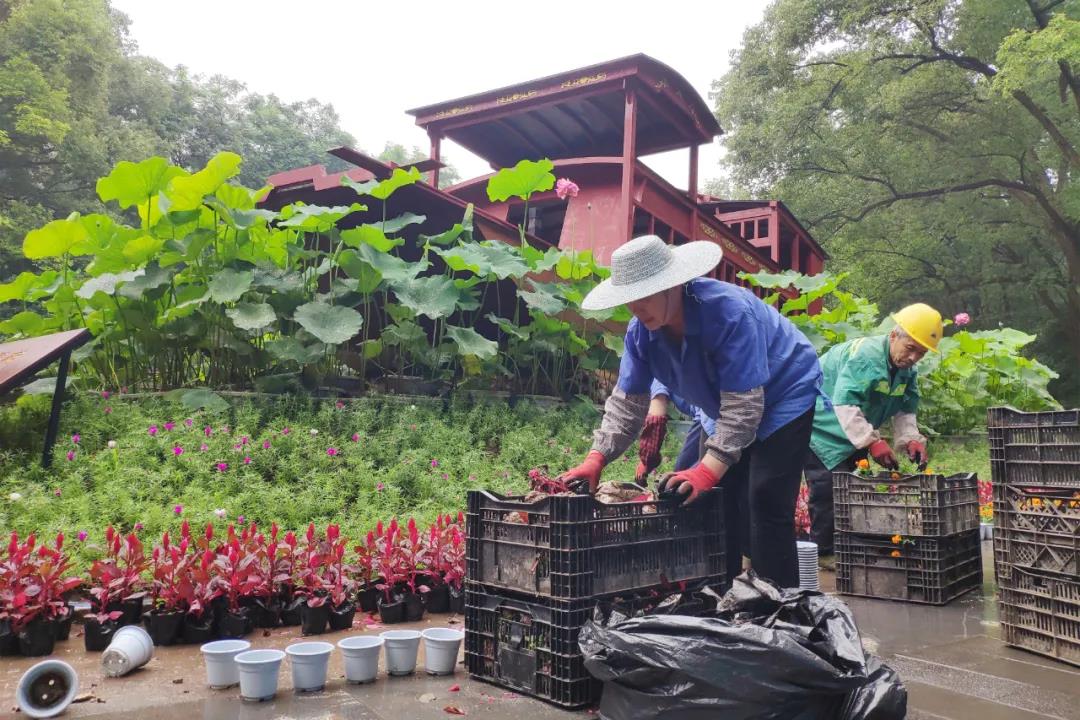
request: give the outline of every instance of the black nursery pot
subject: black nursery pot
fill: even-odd
[[[418,621],[422,619],[425,611],[423,599],[420,594],[409,592],[404,595],[403,598],[405,605],[405,610],[406,620],[410,622]]]
[[[215,640],[217,636],[212,615],[205,612],[201,618],[189,614],[184,616],[180,624],[180,640],[185,643],[196,644],[203,644]]]
[[[359,592],[359,609],[364,612],[375,612],[377,609],[377,603],[379,595],[379,590],[373,586],[368,586]]]
[[[120,626],[118,621],[108,620],[102,623],[95,618],[89,616],[84,623],[84,642],[86,651],[91,652],[100,652],[106,649],[110,643],[112,638],[116,631]]]
[[[0,622],[0,656],[14,656],[19,654],[19,646],[17,633],[12,630],[10,621],[4,620]]]
[[[140,624],[143,611],[143,598],[139,597],[110,602],[106,607],[106,611],[111,612],[120,611],[123,615],[117,620],[118,626],[135,625]]]
[[[356,607],[351,601],[346,601],[334,608],[330,608],[328,619],[329,629],[333,631],[345,630],[351,628],[353,623],[356,611]]]
[[[74,620],[75,615],[73,610],[69,606],[65,606],[66,614],[61,617],[56,619],[53,624],[54,633],[56,641],[66,641],[70,635],[70,630]]]
[[[143,617],[145,626],[155,646],[167,646],[175,644],[179,636],[184,615],[178,611],[168,611],[152,610]]]
[[[55,634],[54,621],[38,617],[27,624],[18,634],[19,651],[23,655],[29,657],[48,655],[52,653],[55,645]]]
[[[440,584],[431,588],[431,590],[422,596],[426,610],[430,613],[447,613],[449,609],[450,598],[448,586],[444,584]]]
[[[305,598],[293,598],[287,604],[283,605],[280,616],[282,625],[287,626],[296,626],[300,625],[302,620],[301,613],[301,609],[306,603]]]
[[[247,608],[240,608],[239,610],[226,612],[222,617],[218,625],[218,636],[221,638],[240,638],[250,633],[252,629],[250,620]]]
[[[253,611],[253,620],[257,628],[276,628],[281,622],[281,616],[282,608],[280,603],[276,600],[272,598],[257,598]]]
[[[306,602],[301,607],[301,625],[302,635],[316,635],[325,633],[328,625],[330,613],[330,606],[325,602],[321,605],[313,607],[308,605]]]
[[[449,612],[459,614],[463,614],[465,610],[465,594],[463,589],[452,586],[448,586],[449,598]]]
[[[381,594],[377,600],[377,606],[382,624],[393,624],[405,622],[406,614],[406,605],[404,599],[396,599],[392,602],[387,602]]]

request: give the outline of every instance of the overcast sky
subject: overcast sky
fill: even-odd
[[[745,28],[761,20],[767,0],[734,2],[669,0],[659,3],[595,1],[538,3],[377,1],[365,0],[259,0],[186,0],[180,4],[149,0],[111,0],[131,21],[131,33],[141,52],[172,66],[183,64],[197,74],[221,74],[244,82],[251,90],[291,101],[313,98],[332,104],[340,115],[342,127],[356,138],[358,146],[377,153],[387,140],[428,148],[428,139],[405,110],[641,52],[665,63],[688,79],[709,104],[710,83],[726,71],[730,52],[739,46]],[[686,150],[651,157],[645,161],[678,187],[685,187],[688,163]],[[443,153],[467,178],[489,172],[487,164],[451,142],[443,142]],[[720,143],[701,148],[701,183],[719,175]]]

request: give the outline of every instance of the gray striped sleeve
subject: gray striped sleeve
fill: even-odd
[[[744,392],[722,392],[720,411],[714,434],[706,442],[707,452],[730,468],[737,463],[743,450],[754,442],[764,411],[764,389],[760,386]]]
[[[639,436],[649,407],[650,397],[649,393],[628,395],[616,386],[605,403],[605,411],[600,426],[594,433],[593,449],[603,454],[607,463],[624,453]]]

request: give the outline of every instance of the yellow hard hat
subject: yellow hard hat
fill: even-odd
[[[943,335],[943,326],[941,314],[933,308],[923,303],[917,303],[907,306],[898,311],[892,316],[898,326],[904,330],[910,337],[929,350],[936,352],[938,344]]]

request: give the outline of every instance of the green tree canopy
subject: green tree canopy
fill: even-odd
[[[1080,185],[1071,184],[1073,164],[1080,165],[1080,5],[1073,0],[775,0],[760,24],[749,29],[728,73],[713,85],[717,115],[727,132],[727,161],[733,183],[752,195],[783,198],[830,252],[832,269],[851,271],[850,282],[888,311],[914,299],[932,302],[947,314],[971,312],[979,329],[1005,324],[1038,333],[1037,352],[1065,371],[1055,393],[1074,403],[1080,398]]]

